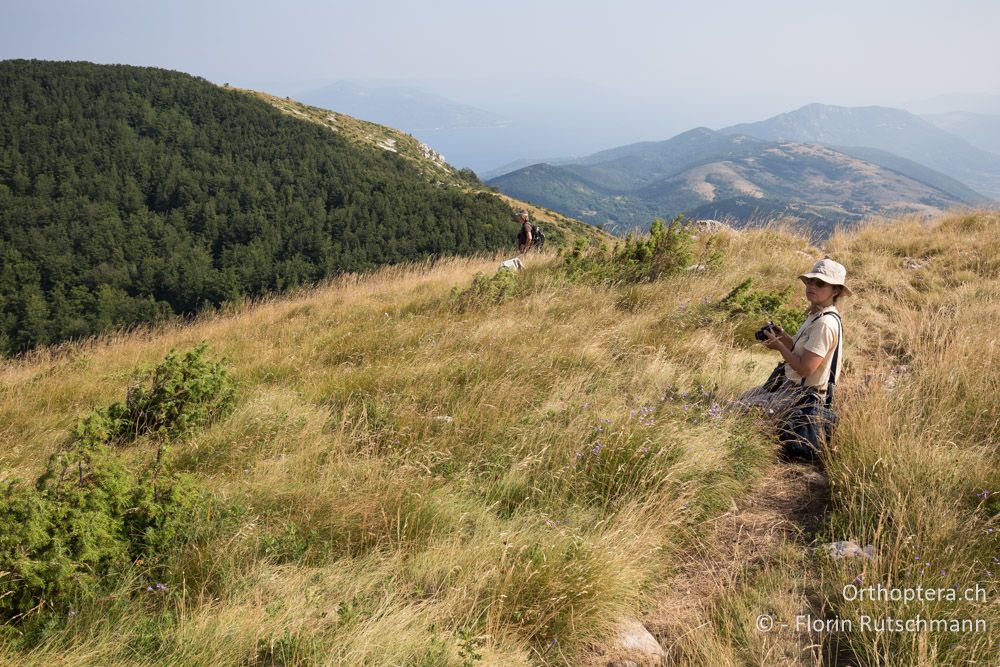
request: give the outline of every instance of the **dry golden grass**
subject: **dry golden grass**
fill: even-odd
[[[723,267],[640,286],[611,288],[566,284],[552,255],[529,256],[521,297],[463,311],[450,307],[450,289],[467,287],[476,272],[493,273],[501,257],[446,260],[349,277],[286,298],[256,302],[213,317],[38,352],[0,365],[0,477],[34,478],[79,414],[121,398],[130,379],[169,352],[207,341],[210,357],[223,357],[240,390],[234,415],[174,446],[176,466],[195,474],[224,505],[243,508],[235,524],[208,531],[175,559],[169,595],[153,604],[137,595],[149,582],[129,581],[50,629],[44,644],[0,646],[0,661],[19,664],[464,664],[474,647],[486,665],[578,664],[584,653],[605,645],[618,617],[653,611],[685,551],[706,537],[706,521],[729,508],[771,464],[772,445],[751,424],[736,417],[708,418],[700,404],[663,399],[668,386],[696,397],[701,385],[729,397],[766,377],[774,356],[733,340],[734,324],[712,317],[710,307],[747,276],[768,290],[786,287],[822,253],[788,228],[772,227],[729,236]],[[990,386],[1000,353],[985,322],[1000,313],[1000,218],[992,213],[947,218],[931,226],[906,221],[834,235],[826,250],[846,264],[858,296],[848,304],[843,427],[830,465],[835,513],[823,530],[832,537],[876,543],[878,558],[840,568],[818,563],[781,543],[768,548],[764,568],[740,573],[693,634],[700,652],[687,664],[813,664],[811,655],[777,657],[789,647],[753,631],[754,610],[768,604],[787,614],[801,606],[806,571],[820,571],[829,608],[855,614],[830,588],[845,577],[886,582],[904,572],[913,539],[933,548],[951,584],[983,582],[990,520],[974,495],[996,483],[997,403]],[[987,638],[927,636],[859,637],[842,638],[863,664],[988,664],[998,656]],[[645,406],[655,415],[650,425],[633,414]],[[995,605],[961,611],[998,616]],[[906,269],[908,257],[927,265]]]

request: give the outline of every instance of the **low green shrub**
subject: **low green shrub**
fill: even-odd
[[[110,574],[140,560],[154,576],[170,548],[185,539],[190,525],[206,496],[189,477],[170,475],[155,463],[138,475],[131,473],[116,452],[106,445],[84,446],[80,443],[51,457],[45,472],[32,487],[12,480],[0,492],[0,613],[0,619],[11,621],[93,594]]]
[[[78,424],[76,432],[77,438],[104,441],[114,444],[126,444],[144,435],[175,436],[228,415],[234,406],[235,389],[221,362],[206,361],[203,356],[207,344],[202,343],[180,357],[173,351],[137,385],[129,388],[125,400],[93,412]]]
[[[78,421],[67,444],[49,458],[44,473],[30,486],[13,479],[0,489],[0,619],[9,624],[96,594],[130,564],[143,566],[151,576],[159,575],[172,547],[186,540],[207,498],[192,478],[171,473],[165,455],[165,443],[161,443],[154,460],[138,472],[132,472],[115,446],[144,433],[177,433],[214,416],[233,401],[232,388],[220,366],[202,361],[203,344],[179,360],[172,353],[153,373],[152,388],[129,391],[127,402],[96,410]]]
[[[683,215],[678,215],[669,224],[659,219],[653,221],[648,235],[643,236],[631,235],[610,250],[605,246],[590,251],[586,250],[586,243],[582,238],[564,260],[563,268],[570,281],[597,284],[627,284],[654,281],[662,277],[678,274],[692,266],[694,255],[694,236]]]
[[[480,273],[476,274],[471,286],[463,291],[453,287],[451,295],[452,305],[457,312],[462,312],[479,307],[499,304],[517,296],[521,291],[522,285],[517,273],[507,268],[501,268],[498,272],[490,276]]]
[[[768,321],[772,321],[780,326],[792,336],[804,322],[806,314],[803,309],[788,305],[792,292],[791,286],[780,291],[766,291],[753,289],[753,278],[748,278],[732,289],[717,305],[727,317],[740,320],[740,325],[737,330],[737,340],[747,343],[755,343],[753,333]]]

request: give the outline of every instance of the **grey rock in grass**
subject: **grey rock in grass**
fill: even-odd
[[[836,541],[818,547],[818,551],[836,560],[840,560],[858,558],[871,558],[874,554],[874,545],[867,545],[862,547],[853,541]]]
[[[712,219],[703,219],[692,222],[692,229],[695,234],[713,234],[724,231],[735,232],[736,230],[728,224]]]
[[[645,660],[661,660],[665,655],[661,646],[640,621],[634,618],[626,618],[619,623],[618,634],[618,644],[621,649]]]

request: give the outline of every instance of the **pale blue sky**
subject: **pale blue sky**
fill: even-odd
[[[911,0],[812,2],[807,0],[623,1],[616,2],[509,0],[505,3],[369,1],[244,0],[240,2],[111,0],[0,0],[0,58],[33,58],[150,65],[185,71],[213,80],[289,95],[341,79],[381,79],[407,82],[502,114],[523,103],[599,119],[621,118],[621,125],[605,141],[661,139],[696,125],[718,126],[757,119],[813,102],[852,105],[883,104],[913,109],[922,100],[946,93],[1000,93],[1000,2],[981,0]]]

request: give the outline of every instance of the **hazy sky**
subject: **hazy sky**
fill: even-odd
[[[456,2],[245,0],[239,2],[114,0],[0,0],[0,58],[32,58],[150,65],[185,71],[213,80],[289,95],[341,79],[381,79],[407,82],[503,114],[520,105],[559,108],[594,120],[620,118],[620,136],[657,140],[696,125],[719,126],[758,119],[814,101],[850,105],[879,104],[912,107],[924,99],[948,93],[1000,93],[1000,3],[996,0],[915,0],[812,2],[807,0],[565,1]]]

